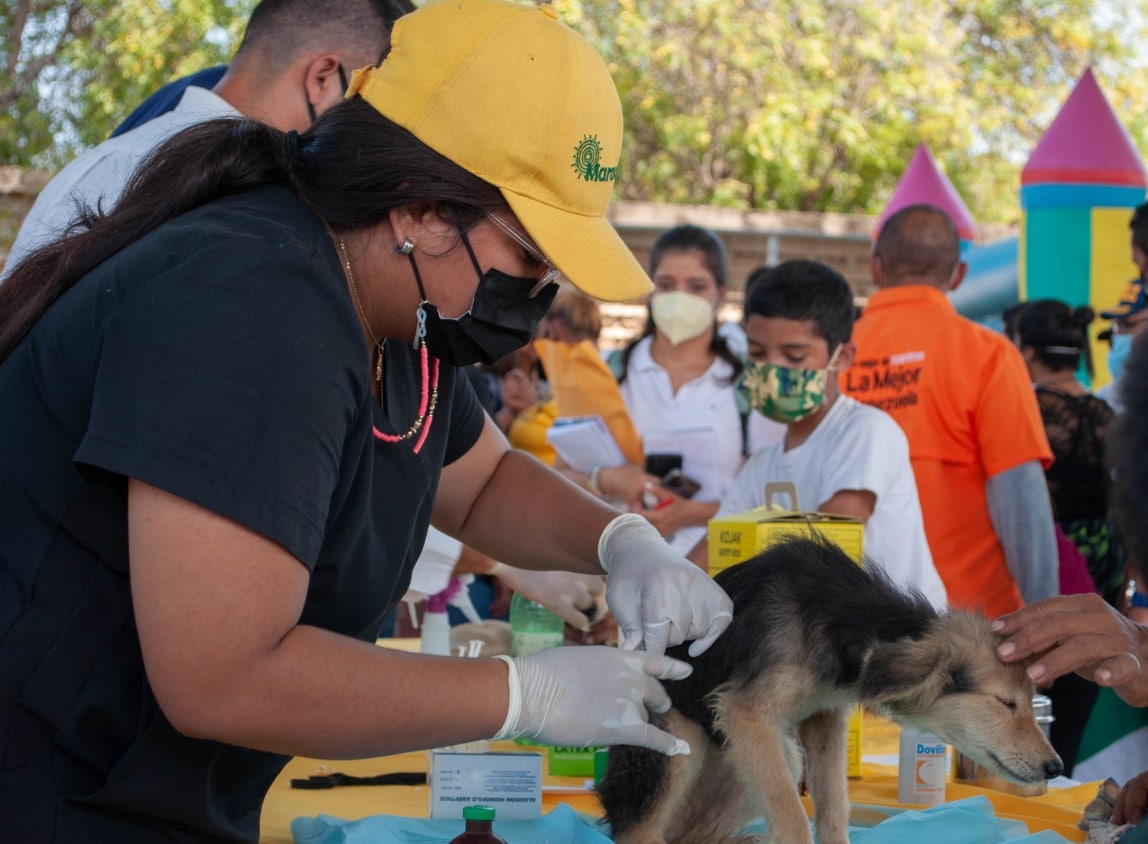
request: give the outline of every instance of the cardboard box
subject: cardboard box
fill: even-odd
[[[855,562],[861,564],[863,549],[863,525],[858,519],[835,515],[778,508],[773,502],[775,497],[781,494],[789,495],[795,507],[799,506],[792,483],[766,485],[766,505],[741,513],[728,515],[710,520],[708,528],[708,569],[711,576],[731,566],[749,559],[771,546],[793,536],[810,537],[815,531],[836,544]]]
[[[594,776],[595,752],[601,748],[595,747],[564,747],[548,746],[548,771],[549,775],[588,777]]]
[[[430,814],[432,818],[462,819],[462,810],[469,805],[483,805],[496,808],[499,820],[532,819],[541,816],[542,763],[541,754],[536,752],[513,752],[461,753],[434,750],[429,774],[430,794]]]
[[[855,705],[849,718],[847,734],[847,778],[862,778],[862,740],[863,708],[859,705]]]

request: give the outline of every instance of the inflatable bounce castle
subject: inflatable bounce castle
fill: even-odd
[[[966,205],[924,146],[918,148],[881,217],[880,222],[901,207],[925,201],[949,212],[959,228],[969,269],[965,282],[950,295],[959,313],[999,327],[1001,311],[1018,301],[1053,297],[1072,305],[1090,304],[1097,312],[1113,305],[1136,270],[1130,259],[1128,223],[1133,209],[1147,199],[1148,174],[1141,156],[1089,69],[1085,72],[1032,153],[1022,172],[1020,195],[1022,218],[1020,236],[985,244],[975,244],[976,225]],[[1094,388],[1109,382],[1105,349],[1096,347],[1095,333],[1108,326],[1100,321],[1093,326]]]

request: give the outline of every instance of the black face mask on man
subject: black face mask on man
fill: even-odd
[[[493,268],[483,272],[465,233],[460,230],[460,234],[479,279],[470,308],[463,315],[453,318],[442,317],[436,306],[428,302],[413,252],[408,254],[422,300],[419,307],[420,334],[424,326],[427,351],[444,363],[461,366],[477,363],[490,364],[532,341],[540,321],[549,308],[559,290],[556,283],[548,284],[532,296],[538,280],[528,277],[513,276]]]

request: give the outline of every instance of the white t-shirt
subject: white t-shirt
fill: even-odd
[[[730,487],[743,461],[741,419],[731,378],[734,368],[727,362],[717,357],[707,371],[673,393],[669,375],[650,355],[652,337],[646,337],[635,346],[630,358],[626,377],[620,386],[629,414],[643,440],[644,453],[681,453],[682,472],[702,485],[692,500],[718,502]],[[680,528],[670,539],[670,545],[685,555],[705,534],[706,526]]]
[[[732,489],[723,497],[718,516],[738,513],[763,505],[766,482],[794,482],[802,509],[815,510],[840,490],[868,490],[876,496],[876,505],[864,531],[864,555],[883,568],[895,584],[916,588],[939,610],[947,605],[946,591],[934,565],[925,534],[906,436],[889,414],[845,396],[839,396],[822,421],[802,444],[785,452],[783,441],[755,453],[738,474]]]
[[[176,132],[191,125],[217,118],[243,116],[227,102],[209,90],[192,86],[186,89],[177,107],[124,134],[107,140],[76,158],[54,176],[41,192],[23,222],[4,266],[4,275],[29,253],[60,236],[76,217],[77,201],[93,209],[99,202],[106,212],[118,201],[131,175],[146,156]]]
[[[787,426],[764,416],[755,410],[751,410],[748,420],[748,453],[753,454],[762,449],[782,441],[787,430]]]

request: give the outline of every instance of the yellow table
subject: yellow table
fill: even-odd
[[[299,790],[289,788],[290,778],[305,778],[318,772],[321,765],[330,770],[358,776],[368,776],[396,772],[426,771],[428,762],[426,751],[421,751],[367,760],[327,762],[298,758],[289,763],[268,794],[263,807],[260,842],[286,844],[293,840],[288,826],[294,817],[326,814],[349,820],[384,814],[411,817],[427,817],[429,810],[429,786],[343,786],[322,790]],[[584,778],[548,776],[544,773],[543,812],[547,813],[561,802],[581,813],[600,814],[597,798],[588,791],[572,792],[565,789],[582,788]],[[492,744],[494,750],[524,750],[510,742]],[[547,790],[548,786],[564,789],[558,792]],[[543,759],[543,772],[547,768]]]
[[[269,791],[262,811],[261,842],[268,844],[291,844],[290,821],[296,817],[326,814],[351,821],[383,813],[411,817],[426,817],[429,810],[429,786],[343,786],[322,790],[290,789],[290,778],[305,778],[322,770],[360,776],[426,770],[428,762],[426,751],[358,761],[328,761],[298,758],[289,763]],[[1031,832],[1049,828],[1070,841],[1083,842],[1086,835],[1075,827],[1083,808],[1096,794],[1096,782],[1067,789],[1051,789],[1042,796],[1024,798],[950,781],[945,791],[948,802],[981,794],[991,799],[998,817],[1024,821]],[[865,763],[862,778],[848,783],[852,804],[894,807],[902,805],[897,802],[897,768]],[[601,812],[594,794],[581,790],[584,778],[544,776],[543,813],[564,802],[577,811],[594,816]],[[863,726],[863,754],[870,757],[898,753],[899,726],[868,715]],[[870,825],[877,820],[856,811],[852,821],[857,825]],[[417,650],[417,640],[387,642],[407,650]],[[521,749],[510,743],[496,743],[492,749]]]

